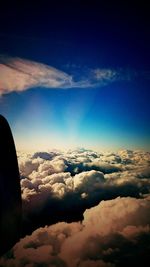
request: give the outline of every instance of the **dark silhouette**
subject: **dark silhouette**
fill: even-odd
[[[15,147],[11,131],[9,126],[5,118],[0,115],[0,256],[6,252],[19,240],[21,233],[21,215],[22,213],[20,181],[18,165]]]

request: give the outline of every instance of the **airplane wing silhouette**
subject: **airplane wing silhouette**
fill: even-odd
[[[7,121],[4,117],[0,115],[0,256],[6,252],[19,240],[21,233],[21,215],[22,213],[20,181],[18,165],[15,147],[11,131]]]

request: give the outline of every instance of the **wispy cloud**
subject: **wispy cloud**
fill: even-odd
[[[0,94],[8,93],[14,91],[22,91],[26,90],[30,88],[38,87],[53,88],[67,88],[72,87],[72,77],[64,72],[50,66],[32,61],[19,58],[3,57],[2,55],[0,58]]]
[[[120,81],[130,81],[136,78],[140,74],[137,71],[120,68],[116,69],[113,69],[98,68],[93,70],[92,69],[93,80],[95,80],[100,86],[104,86],[110,83]]]
[[[105,86],[113,82],[123,80],[130,80],[136,77],[138,73],[131,71],[127,71],[120,69],[117,70],[113,69],[99,69],[101,68],[93,69],[87,69],[82,76],[83,71],[80,68],[73,72],[73,75],[70,75],[65,72],[42,63],[37,62],[16,57],[8,57],[1,55],[0,58],[0,95],[8,93],[15,91],[23,91],[28,89],[37,87],[52,88],[63,88],[61,89],[70,88],[86,88],[100,86],[100,87]]]

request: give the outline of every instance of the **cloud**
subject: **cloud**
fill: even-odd
[[[77,70],[71,75],[68,74],[51,66],[34,61],[29,60],[16,57],[12,57],[0,55],[0,95],[16,91],[17,92],[21,92],[31,88],[39,87],[48,88],[63,88],[61,89],[70,88],[86,88],[98,86],[101,87],[105,86],[110,83],[123,80],[129,81],[134,78],[138,76],[137,72],[122,70],[124,69],[99,69],[101,68],[93,69],[87,69],[82,76],[83,70]]]
[[[53,152],[36,152],[35,154],[34,152],[33,158],[39,158],[37,157],[47,160],[51,160],[52,159],[57,155],[59,155],[59,153]]]
[[[113,200],[103,201],[96,206],[84,212],[84,219],[82,222],[72,223],[66,223],[64,222],[38,229],[30,235],[22,239],[14,246],[12,250],[1,259],[0,266],[11,267],[19,267],[17,266],[27,267],[32,266],[37,267],[41,266],[88,267],[125,267],[128,262],[128,266],[147,266],[150,259],[150,251],[149,247],[150,233],[150,195],[142,199],[137,199],[128,197],[123,199],[119,197]]]
[[[130,81],[140,76],[141,75],[142,77],[142,73],[139,72],[132,69],[133,70],[119,68],[117,69],[110,69],[102,68],[104,69],[98,68],[93,70],[93,75],[97,81],[100,81],[103,85],[107,85],[110,82],[121,81],[125,80],[126,81]],[[144,72],[143,73],[144,75]],[[146,79],[146,76],[145,77]]]
[[[101,172],[93,170],[92,170],[88,172],[83,172],[74,176],[73,181],[74,185],[74,189],[77,190],[81,191],[83,193],[87,193],[89,191],[93,191],[93,187],[96,188],[98,188],[104,181],[104,174]]]
[[[37,228],[46,224],[51,224],[60,221],[77,221],[83,219],[83,213],[86,209],[96,205],[101,201],[113,199],[119,196],[125,197],[132,196],[130,197],[142,198],[145,194],[149,194],[150,190],[150,172],[149,167],[150,153],[139,151],[131,151],[125,150],[117,152],[104,152],[98,153],[90,150],[80,149],[78,150],[71,150],[64,152],[60,151],[54,152],[39,152],[32,154],[25,154],[19,153],[18,158],[21,177],[21,184],[23,204],[23,213],[24,235],[31,232]]]
[[[9,93],[9,92],[18,91],[22,91],[26,90],[30,88],[38,87],[53,88],[68,88],[72,87],[73,82],[71,76],[57,69],[52,67],[45,64],[40,63],[24,59],[19,58],[5,57],[1,56],[0,59],[0,94]]]
[[[92,71],[93,79],[94,79],[100,83],[102,87],[103,86],[104,86],[110,83],[111,82],[113,82],[123,80],[128,80],[127,77],[126,72],[122,71],[118,69],[119,70],[109,69],[98,69],[100,68],[96,69]]]
[[[22,157],[19,157],[19,165],[20,169],[21,177],[26,177],[30,176],[31,180],[33,178],[41,178],[46,177],[46,176],[51,174],[65,171],[66,167],[64,160],[56,156],[53,160],[54,153],[38,152],[30,156],[26,155]]]
[[[21,183],[23,206],[23,232],[22,237],[26,236],[9,252],[0,260],[0,266],[11,267],[17,267],[21,266],[30,267],[48,266],[81,267],[125,267],[127,261],[129,266],[146,266],[144,260],[148,262],[150,253],[149,249],[150,231],[150,171],[149,167],[150,153],[142,151],[138,151],[124,150],[116,152],[96,152],[84,149],[75,149],[77,150],[61,151],[37,152],[32,154],[18,153],[19,166],[21,177]]]

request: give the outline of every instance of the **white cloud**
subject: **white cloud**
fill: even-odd
[[[38,87],[53,88],[68,88],[72,87],[72,82],[73,84],[72,78],[71,76],[57,69],[44,64],[24,59],[18,58],[4,57],[0,57],[0,94],[8,93],[14,91],[22,91],[26,90],[30,88]]]
[[[73,180],[74,184],[74,189],[82,193],[89,193],[94,191],[101,187],[101,184],[103,184],[105,180],[104,178],[104,174],[101,172],[93,170],[90,171],[84,172],[83,172],[74,176]]]
[[[97,206],[85,211],[83,223],[72,223],[68,224],[64,222],[53,225],[48,227],[40,228],[33,232],[31,236],[27,236],[15,245],[11,253],[10,253],[0,260],[0,266],[11,267],[45,266],[84,267],[119,267],[124,266],[124,257],[128,263],[128,266],[145,266],[145,260],[149,260],[149,249],[150,227],[150,196],[144,199],[126,198],[117,198],[113,200],[103,201]]]
[[[62,71],[51,66],[34,61],[29,60],[16,57],[11,57],[0,55],[0,95],[16,91],[19,92],[32,88],[38,87],[51,88],[86,88],[98,86],[102,87],[108,84],[116,81],[125,80],[129,80],[135,77],[135,73],[128,71],[108,69],[101,69],[99,68],[91,70],[90,68],[83,76],[78,74],[83,72],[78,70],[76,71],[80,73],[74,73],[74,75],[70,75]]]
[[[105,85],[111,82],[125,79],[125,78],[123,74],[120,70],[116,70],[118,71],[111,69],[96,69],[94,70],[93,71],[93,75],[96,80],[101,82],[101,84]]]
[[[117,231],[119,232],[123,230],[125,226],[132,225],[137,226],[137,228],[140,224],[142,226],[146,226],[148,222],[149,224],[150,222],[150,211],[149,206],[150,208],[150,202],[149,198],[141,199],[129,198],[131,197],[122,198],[118,197],[118,198],[108,201],[103,201],[97,206],[85,211],[84,215],[85,217],[83,224],[87,226],[91,230],[94,224],[94,230],[91,231],[99,232],[102,236],[112,234]]]
[[[19,153],[18,157],[21,176],[21,184],[23,204],[23,224],[24,230],[23,234],[28,234],[34,231],[31,236],[27,236],[14,246],[12,253],[8,253],[5,258],[1,259],[0,266],[11,267],[37,267],[41,266],[82,267],[122,267],[124,263],[123,254],[129,263],[137,261],[142,265],[141,261],[142,257],[140,253],[144,253],[144,258],[147,259],[150,254],[148,250],[148,244],[150,236],[150,175],[149,169],[150,153],[142,151],[133,151],[125,150],[117,152],[103,152],[99,153],[82,149],[63,152],[62,151],[52,152],[40,152],[32,154]],[[40,227],[61,221],[63,222],[51,226],[47,226],[43,228],[38,228]],[[63,221],[83,221],[68,224]],[[138,250],[139,254],[135,256],[135,250]],[[118,262],[116,265],[116,258]]]
[[[149,164],[150,154],[146,152],[136,151],[121,151],[117,153],[109,152],[98,153],[86,150],[71,150],[66,152],[48,153],[40,152],[30,155],[20,154],[19,159],[19,163],[21,175],[21,184],[23,203],[23,216],[24,220],[30,222],[27,228],[31,228],[32,231],[41,225],[50,224],[54,222],[66,220],[67,221],[74,221],[82,219],[82,215],[85,209],[96,205],[100,200],[116,198],[118,196],[130,196],[140,198],[149,193],[150,191],[150,187]],[[34,226],[32,228],[32,222],[34,222]],[[53,217],[54,210],[56,215]]]

